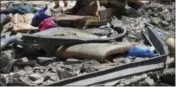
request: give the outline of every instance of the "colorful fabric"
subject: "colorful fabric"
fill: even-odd
[[[52,16],[48,15],[47,14],[46,16],[45,11],[49,8],[45,7],[43,8],[42,8],[36,12],[35,16],[33,17],[31,25],[36,27],[40,26],[39,25],[43,20],[48,18]]]
[[[54,19],[55,18],[51,17],[49,18],[48,18],[41,22],[39,26],[39,30],[42,31],[47,29],[52,28],[57,26],[55,22],[54,23]]]

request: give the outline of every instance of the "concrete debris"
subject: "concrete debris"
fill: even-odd
[[[122,80],[121,84],[122,83],[125,85],[131,85],[144,79],[148,77],[146,76],[148,75],[144,74],[140,76],[135,76],[124,81]]]
[[[97,61],[93,60],[91,61],[87,61],[82,64],[81,63],[80,73],[84,73],[84,72],[88,73],[91,72],[96,71],[98,70],[94,68],[91,66],[96,66],[94,65],[98,66],[99,65],[100,67],[100,63]]]
[[[0,60],[0,72],[5,73],[9,73],[11,71],[14,61],[14,57],[13,50],[9,50],[1,52],[1,53],[0,57],[1,55]]]
[[[145,81],[147,84],[147,85],[151,86],[156,84],[155,83],[154,80],[150,78],[146,78]]]
[[[175,58],[173,57],[168,57],[166,63],[169,69],[170,68],[174,68],[175,66]]]
[[[18,1],[1,1],[0,22],[1,41],[0,48],[0,86],[47,86],[45,85],[54,86],[68,85],[75,86],[81,85],[110,86],[175,86],[175,36],[174,38],[175,30],[175,0],[80,0],[74,1],[70,0],[58,1],[50,0],[52,1],[40,1],[20,0]],[[143,46],[136,47],[140,44]]]
[[[71,72],[66,71],[68,70],[58,69],[57,67],[57,72],[59,76],[59,79],[63,79],[75,76],[78,74]]]
[[[175,68],[168,68],[170,69],[166,69],[163,73],[161,77],[161,82],[174,86],[175,84]]]
[[[43,79],[42,76],[40,74],[36,73],[29,75],[29,79],[33,82],[31,83],[38,84],[39,84],[43,82],[44,81],[44,77]]]

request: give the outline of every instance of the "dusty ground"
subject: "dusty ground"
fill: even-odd
[[[131,10],[127,10],[127,11],[130,15],[126,16],[122,16],[122,18],[120,19],[116,19],[117,25],[117,26],[128,29],[129,34],[125,37],[130,41],[134,41],[138,42],[142,40],[141,31],[146,29],[147,27],[146,26],[158,27],[160,31],[162,31],[164,36],[163,39],[164,40],[169,37],[175,37],[174,32],[175,34],[175,4],[168,1],[167,3],[162,3],[164,2],[160,0],[161,3],[153,3],[146,5],[140,9],[137,13],[141,15],[142,16],[136,16],[136,12],[135,12]],[[14,67],[14,72],[10,72],[12,73],[7,75],[2,76],[5,78],[1,78],[6,82],[2,84],[10,84],[11,82],[12,81],[8,79],[13,77],[17,78],[24,83],[34,85],[40,83],[42,83],[39,85],[46,85],[50,83],[56,82],[62,79],[78,75],[81,71],[81,74],[98,71],[90,67],[92,66],[101,64],[96,61],[93,60],[89,61],[82,61],[74,59],[70,61],[75,63],[71,64],[67,64],[71,62],[54,62],[52,61],[45,65],[39,66],[41,65],[37,65],[34,67],[26,66],[21,69],[18,67]],[[127,84],[125,80],[130,78],[126,78],[119,80],[118,86],[119,85],[164,85],[173,85],[172,80],[173,82],[173,78],[169,78],[175,76],[175,74],[173,74],[173,70],[176,67],[172,64],[175,64],[173,55],[168,57],[168,62],[171,62],[166,66],[170,67],[165,70],[167,71],[163,74],[156,72],[146,73],[141,76],[145,80],[137,81],[138,82],[131,84]],[[30,77],[30,79],[34,77],[37,76],[40,78],[38,82],[33,83],[28,80]],[[41,5],[50,3],[49,1],[37,1],[35,2],[30,2],[33,3]],[[32,73],[36,72],[43,73],[42,76],[37,74],[37,75]],[[168,71],[168,72],[172,72],[169,77],[168,74],[166,74],[168,69],[171,71]],[[60,72],[62,76],[58,76],[57,72]],[[139,76],[133,76],[135,77],[130,77],[132,78],[136,78]],[[7,1],[3,1],[2,3],[7,3]],[[155,76],[156,75],[157,79],[151,76]],[[27,74],[31,76],[28,77],[26,76]],[[50,4],[49,6],[53,6],[54,5]],[[166,80],[164,79],[168,79],[168,83]],[[158,84],[160,83],[166,83],[164,84]],[[25,57],[24,60],[26,59]],[[39,82],[42,81],[44,82]]]

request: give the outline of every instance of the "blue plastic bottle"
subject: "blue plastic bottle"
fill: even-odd
[[[128,56],[135,57],[154,57],[155,56],[154,52],[153,47],[151,47],[143,45],[135,45],[137,46],[133,46],[129,51],[129,52]]]

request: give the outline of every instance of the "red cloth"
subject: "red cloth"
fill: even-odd
[[[55,18],[53,17],[49,17],[51,18],[48,18],[42,21],[39,26],[39,30],[42,31],[47,29],[52,28],[57,26],[53,19]]]

